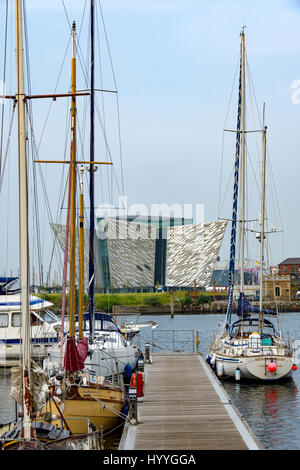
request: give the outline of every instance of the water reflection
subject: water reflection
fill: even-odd
[[[291,380],[276,384],[260,384],[240,383],[238,384],[226,382],[222,384],[234,403],[245,418],[262,444],[267,449],[298,449],[299,447],[300,403],[299,405],[298,386],[292,378]],[[293,421],[294,425],[291,425]]]
[[[15,419],[16,415],[16,405],[14,400],[10,397],[11,383],[11,377],[10,370],[5,368],[1,369],[0,367],[0,424],[2,424]]]

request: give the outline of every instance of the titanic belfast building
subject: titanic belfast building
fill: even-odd
[[[197,287],[208,287],[211,279],[215,263],[219,254],[226,227],[226,221],[220,221],[194,224],[192,219],[156,216],[128,216],[120,217],[96,217],[94,242],[95,264],[95,282],[97,290],[104,292],[117,291],[151,291],[159,286],[164,289],[172,288],[176,289],[192,288],[196,282]],[[65,245],[65,226],[52,223],[52,228],[63,250]],[[85,269],[85,281],[87,286],[89,243],[87,229],[85,235],[84,263]]]

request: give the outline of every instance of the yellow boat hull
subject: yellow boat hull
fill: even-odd
[[[63,404],[60,408],[66,423],[73,435],[84,434],[88,432],[88,422],[92,423],[98,431],[105,432],[115,427],[120,422],[121,416],[121,411],[125,403],[124,392],[121,390],[117,390],[102,388],[95,389],[95,388],[86,387],[84,388],[78,388],[74,394],[70,393],[68,397],[64,400]],[[55,405],[51,402],[51,410],[48,405],[47,411],[50,411],[52,415],[58,416],[57,410]],[[61,424],[61,419],[52,420],[52,424]]]

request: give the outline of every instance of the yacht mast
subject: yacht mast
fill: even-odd
[[[244,240],[245,238],[245,146],[246,148],[245,141],[245,40],[244,27],[241,33],[241,218],[240,241],[240,293],[244,293],[244,276],[245,254]]]
[[[79,226],[79,282],[78,305],[79,329],[79,339],[82,340],[83,338],[83,305],[84,283],[84,206],[83,185],[83,181],[84,167],[85,166],[81,165],[80,170],[80,203]]]
[[[31,358],[30,354],[31,344],[31,334],[29,300],[29,254],[28,231],[28,191],[27,168],[26,141],[25,108],[23,49],[22,9],[21,0],[15,0],[16,47],[17,88],[16,96],[18,111],[18,155],[19,177],[19,239],[20,261],[21,301],[22,327],[22,363],[23,385],[23,407],[24,429],[24,440],[30,440],[32,431],[31,424],[31,403],[30,380],[30,372]]]
[[[264,104],[263,115],[263,120],[262,141],[263,145],[262,166],[262,179],[261,202],[261,208],[260,223],[261,227],[260,236],[260,288],[259,311],[259,333],[261,334],[263,327],[264,322],[263,303],[263,280],[264,258],[264,250],[265,228],[265,190],[266,156],[266,134],[267,128],[264,123],[265,106]]]
[[[76,107],[76,25],[73,21],[72,28],[72,67],[71,90],[72,95],[71,100],[71,148],[70,173],[70,259],[69,280],[70,284],[69,307],[69,318],[70,322],[69,331],[70,338],[75,338],[75,272],[76,238],[76,158],[76,116],[77,112]]]
[[[90,95],[90,167],[90,186],[89,190],[90,202],[90,226],[89,239],[90,237],[89,246],[89,325],[91,338],[93,338],[94,330],[94,283],[95,279],[94,260],[94,188],[94,164],[91,162],[94,162],[94,97],[95,93],[94,86],[94,0],[91,0],[91,70],[91,74],[90,78],[91,82]]]
[[[239,188],[240,155],[241,139],[241,109],[242,69],[242,55],[241,53],[240,62],[239,87],[238,98],[238,108],[237,119],[236,140],[235,157],[234,172],[233,202],[232,211],[232,220],[231,231],[230,252],[229,273],[228,284],[228,291],[229,291],[227,308],[225,329],[228,329],[231,324],[232,311],[233,297],[235,281],[235,269],[236,247],[236,236],[237,220]]]

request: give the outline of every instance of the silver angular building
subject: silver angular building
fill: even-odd
[[[168,229],[167,244],[167,256],[166,285],[170,287],[193,287],[195,280],[197,286],[205,288],[209,286],[215,264],[217,260],[226,227],[226,221],[218,221],[209,223],[184,225],[180,227],[171,227]]]
[[[192,219],[177,218],[173,217],[124,216],[115,218],[109,217],[96,219],[96,232],[94,249],[96,254],[95,267],[96,287],[102,291],[121,290],[151,290],[155,287],[160,286],[174,288],[193,288],[195,280],[198,287],[208,287],[211,279],[215,263],[217,259],[226,228],[226,221],[211,222],[200,224],[194,224]],[[63,250],[65,245],[65,226],[52,224],[52,228]],[[85,251],[85,278],[87,283],[88,263],[88,236],[86,232]]]

